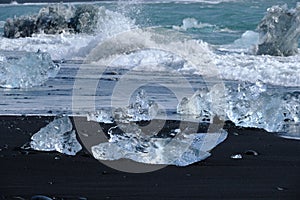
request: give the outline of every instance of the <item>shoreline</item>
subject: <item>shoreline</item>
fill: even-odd
[[[52,121],[53,117],[27,116],[0,116],[0,154],[1,164],[0,199],[29,199],[35,195],[45,195],[57,199],[171,199],[283,199],[297,199],[300,194],[300,159],[299,154],[300,150],[299,141],[280,138],[274,135],[258,129],[240,128],[228,123],[224,127],[228,132],[228,138],[222,143],[212,150],[212,155],[205,160],[185,167],[168,166],[154,172],[136,174],[123,172],[110,168],[94,159],[87,151],[82,151],[73,157],[54,152],[21,151],[19,147],[30,141],[30,136]],[[248,150],[258,151],[258,156],[248,155],[244,152]],[[238,153],[242,154],[243,159],[231,159],[230,156]],[[168,121],[165,127],[176,127],[176,121]],[[91,130],[97,123],[89,122]],[[78,134],[84,130],[77,130]]]

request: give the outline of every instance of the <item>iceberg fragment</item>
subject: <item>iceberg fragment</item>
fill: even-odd
[[[179,114],[192,116],[202,122],[207,122],[211,123],[213,120],[213,114],[211,111],[210,105],[211,103],[208,97],[209,93],[206,91],[197,90],[195,93],[191,98],[184,97],[178,105],[177,107],[177,111]]]
[[[136,121],[149,121],[153,119],[156,115],[158,111],[158,105],[154,101],[150,100],[145,91],[144,90],[140,90],[137,94],[135,98],[135,101],[128,106],[124,108],[114,108],[111,115],[110,112],[103,110],[99,110],[93,113],[89,113],[87,116],[88,121],[93,121],[105,123],[111,123],[115,122],[113,121],[126,123]]]
[[[30,145],[32,149],[40,151],[57,151],[64,154],[71,155],[76,155],[76,153],[80,151],[82,148],[80,144],[77,140],[75,131],[71,129],[73,129],[72,124],[68,116],[64,116],[55,119],[45,127],[43,128],[32,136],[31,139]]]
[[[92,121],[106,123],[112,123],[114,122],[113,117],[112,117],[110,112],[103,110],[97,110],[97,111],[89,113],[88,115],[87,113],[87,121]]]
[[[118,124],[118,126],[111,128],[108,132],[110,138],[108,142],[99,144],[91,148],[94,157],[99,160],[117,160],[122,158],[126,158],[138,162],[149,164],[161,164],[182,166],[186,166],[205,159],[210,155],[209,151],[225,140],[227,136],[227,132],[222,129],[218,132],[214,133],[201,133],[187,134],[176,130],[177,135],[174,137],[160,138],[154,135],[147,135],[134,123],[128,123],[126,124]]]
[[[12,19],[7,19],[4,25],[4,36],[8,38],[31,37],[35,33],[58,34],[65,32],[76,33],[93,33],[97,25],[98,20],[99,8],[98,6],[90,5],[67,6],[63,4],[56,4],[54,5],[49,5],[41,9],[37,15],[16,17]]]
[[[148,121],[154,118],[156,115],[158,111],[158,105],[154,101],[150,100],[145,91],[144,90],[140,90],[137,94],[135,100],[136,101],[131,104],[130,104],[127,110],[127,115],[131,122],[132,121]]]
[[[257,54],[261,55],[262,54],[272,55],[277,56],[288,56],[296,54],[298,51],[298,42],[300,35],[300,6],[299,2],[295,8],[289,10],[286,4],[282,6],[274,6],[268,9],[268,11],[258,26],[258,30],[260,34],[259,43],[257,50]]]
[[[299,135],[300,111],[300,93],[296,91],[292,92],[269,92],[266,86],[263,82],[258,80],[255,84],[247,82],[240,83],[238,86],[228,86],[226,90],[226,95],[223,97],[225,101],[221,101],[224,105],[218,106],[224,109],[226,116],[225,120],[230,120],[238,126],[247,127],[261,128],[271,132],[278,132],[288,134]],[[216,107],[212,106],[217,99],[209,99],[207,98],[211,93],[215,93],[218,91],[211,90],[206,92],[197,92],[190,98],[185,98],[178,104],[177,112],[182,115],[196,115],[199,119],[203,119],[207,118],[207,113],[209,113],[209,117],[218,116],[220,111],[216,109]],[[203,112],[207,110],[208,108],[208,112]]]
[[[34,53],[32,52],[0,52],[0,87],[9,88],[26,88],[41,85],[48,80],[49,77],[54,77],[57,73],[60,67],[52,62],[51,56],[47,53],[39,52]]]

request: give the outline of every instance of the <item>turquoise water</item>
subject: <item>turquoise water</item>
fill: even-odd
[[[195,18],[198,22],[210,24],[210,27],[198,28],[192,28],[184,32],[190,35],[194,38],[201,39],[212,44],[228,44],[239,38],[246,30],[255,30],[259,22],[265,14],[267,9],[268,8],[274,5],[281,5],[286,4],[290,7],[295,7],[297,0],[290,0],[286,1],[282,0],[270,0],[266,1],[262,0],[237,0],[235,1],[212,3],[210,3],[215,1],[197,2],[186,2],[184,3],[169,1],[153,3],[152,1],[119,1],[100,3],[96,3],[99,5],[115,11],[120,11],[136,21],[136,24],[142,27],[157,26],[168,28],[172,28],[172,26],[180,26],[184,18]],[[0,6],[0,21],[5,21],[7,18],[17,16],[37,14],[40,9],[47,4],[41,4],[35,5],[33,4],[23,5]]]

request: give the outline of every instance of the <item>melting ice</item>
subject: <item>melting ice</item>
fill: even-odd
[[[109,137],[109,141],[105,143],[101,143],[91,148],[94,158],[101,160],[117,160],[123,158],[131,159],[137,162],[152,164],[162,164],[184,166],[200,161],[210,156],[209,151],[227,138],[227,132],[221,129],[213,133],[189,133],[181,132],[181,130],[175,130],[171,133],[167,134],[170,137],[161,138],[160,136],[145,134],[134,121],[149,121],[154,118],[157,112],[158,108],[157,104],[148,98],[144,90],[140,90],[137,94],[135,101],[127,107],[114,110],[114,117],[110,117],[109,112],[101,111],[94,113],[88,115],[88,120],[92,120],[107,123],[107,122],[111,123],[114,121],[118,122],[118,125],[109,129],[108,133]]]
[[[298,42],[300,35],[300,4],[298,3],[295,9],[291,9],[289,10],[286,4],[282,6],[274,6],[268,9],[267,13],[258,26],[258,30],[260,33],[260,41],[258,47],[257,54],[265,54],[277,56],[288,56],[296,54],[298,51]]]
[[[154,101],[150,100],[145,91],[144,90],[140,90],[137,94],[135,98],[135,101],[128,106],[124,108],[115,108],[112,112],[104,110],[100,110],[95,112],[89,113],[87,116],[88,121],[93,121],[107,123],[113,123],[114,121],[126,123],[126,122],[135,121],[149,121],[153,119],[156,115],[158,111],[158,105]]]
[[[75,131],[71,129],[73,129],[72,124],[68,116],[64,116],[55,119],[45,127],[43,128],[32,136],[31,139],[30,145],[32,149],[40,151],[56,151],[69,155],[76,155],[76,153],[80,151],[82,148],[80,144],[77,140]]]
[[[236,86],[227,87],[226,91],[223,96],[219,97],[224,99],[223,104],[217,107],[219,109],[225,109],[222,111],[226,114],[224,120],[230,120],[238,126],[262,128],[270,132],[279,132],[288,136],[297,138],[300,134],[299,126],[300,120],[300,93],[296,91],[294,92],[277,92],[279,93],[269,92],[267,86],[260,81],[258,81],[254,84],[247,82],[242,83],[235,87]],[[218,93],[214,89],[204,92],[197,92],[190,98],[184,98],[178,106],[177,111],[180,114],[193,116],[202,119],[211,118],[211,116],[219,116],[220,110],[217,110],[215,106],[213,106],[216,102],[221,103],[216,99],[206,98],[213,93]]]
[[[49,54],[40,52],[35,53],[29,52],[0,52],[0,87],[11,88],[23,88],[41,85],[51,77],[55,76],[59,69],[58,65],[54,64]]]
[[[101,160],[117,160],[123,158],[131,159],[137,162],[152,164],[162,164],[184,166],[206,159],[210,155],[209,151],[227,138],[227,132],[221,128],[218,132],[212,133],[198,133],[188,134],[183,132],[177,131],[175,137],[160,138],[154,135],[147,135],[134,123],[130,123],[124,124],[120,123],[117,127],[112,127],[108,132],[110,138],[108,142],[99,144],[91,148],[94,158]]]

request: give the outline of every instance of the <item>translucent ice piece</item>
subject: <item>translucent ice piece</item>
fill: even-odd
[[[188,98],[186,97],[181,100],[177,107],[177,112],[180,114],[185,115],[189,115],[193,117],[198,119],[203,122],[212,122],[213,118],[213,114],[214,115],[210,106],[211,103],[208,98],[209,93],[205,91],[201,91],[199,90],[195,92],[195,93],[192,97]]]
[[[295,137],[299,136],[300,112],[300,94],[298,91],[290,92],[285,92],[285,90],[275,91],[269,91],[264,83],[258,80],[255,84],[247,82],[240,83],[238,86],[232,85],[227,86],[226,93],[225,95],[220,97],[223,101],[218,101],[217,98],[209,98],[213,93],[217,93],[218,90],[214,91],[214,89],[207,91],[196,92],[191,98],[183,98],[183,99],[178,106],[177,112],[182,115],[195,115],[201,119],[209,118],[212,116],[220,116],[220,113],[224,108],[226,117],[224,120],[230,120],[238,126],[247,127],[261,128],[271,132],[278,132],[287,137]],[[209,116],[205,114],[209,112]],[[218,106],[212,106],[214,105],[220,105]]]
[[[128,106],[123,108],[114,108],[111,116],[110,112],[104,110],[100,110],[93,113],[89,113],[87,117],[88,121],[94,121],[106,123],[112,123],[115,121],[125,123],[137,121],[148,121],[153,119],[156,115],[158,111],[158,105],[154,101],[150,100],[145,91],[144,90],[140,90],[137,94],[135,98],[135,101]]]
[[[228,118],[232,121],[237,125],[245,127],[249,127],[262,128],[270,132],[289,132],[291,128],[295,125],[299,124],[300,112],[299,113],[300,101],[300,94],[297,92],[268,93],[266,87],[259,81],[257,81],[256,84],[244,83],[239,85],[238,90],[230,89],[228,102],[229,106],[227,113]]]
[[[76,134],[74,130],[72,130],[72,124],[68,116],[62,116],[64,117],[57,118],[32,136],[31,139],[30,145],[32,149],[40,151],[56,151],[69,155],[76,155],[76,153],[80,151],[82,148],[80,144],[77,140],[76,138]]]
[[[220,132],[214,133],[180,134],[173,138],[160,138],[153,136],[146,136],[136,124],[123,124],[120,128],[120,123],[117,127],[111,128],[109,132],[110,138],[108,142],[99,144],[91,148],[94,158],[101,160],[117,160],[123,158],[131,159],[137,162],[152,164],[162,164],[184,166],[206,159],[210,155],[209,151],[227,138],[227,132],[222,129]]]
[[[97,24],[99,17],[99,7],[94,5],[79,5],[75,7],[73,6],[67,6],[63,4],[54,4],[41,8],[37,15],[24,16],[7,19],[4,25],[4,36],[9,38],[30,37],[35,33],[58,34],[66,32],[87,33],[92,33],[96,30]]]
[[[268,9],[267,13],[259,24],[258,29],[260,33],[260,43],[258,46],[257,54],[265,54],[277,56],[288,56],[296,54],[298,51],[298,42],[300,35],[300,5],[299,3],[295,9],[288,9],[287,5],[279,6],[274,6]]]
[[[226,116],[227,103],[226,102],[226,91],[224,87],[224,86],[217,84],[213,86],[212,86],[209,91],[205,90],[200,90],[196,91],[192,97],[188,98],[189,97],[184,97],[178,105],[177,108],[177,113],[178,113],[185,117],[190,117],[198,119],[201,122],[206,122],[211,123],[213,122],[213,118],[217,115],[219,119],[224,120],[225,120]]]
[[[48,80],[48,78],[56,75],[59,69],[58,65],[54,64],[49,54],[40,52],[35,53],[31,52],[0,52],[0,87],[11,88],[24,88],[36,86],[41,85]]]
[[[91,113],[90,112],[87,116],[87,121],[92,121],[106,123],[113,123],[114,120],[113,119],[110,113],[110,112],[103,110],[98,110],[98,111]]]
[[[149,99],[145,91],[144,90],[140,90],[137,95],[134,103],[131,104],[128,108],[127,114],[131,120],[132,121],[148,121],[154,118],[156,115],[158,111],[158,105],[153,101]]]

